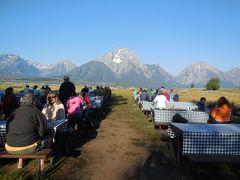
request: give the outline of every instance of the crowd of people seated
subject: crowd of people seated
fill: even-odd
[[[148,101],[152,102],[157,105],[154,107],[161,109],[166,109],[167,107],[167,103],[172,101],[173,102],[178,102],[179,100],[179,96],[176,90],[174,93],[173,89],[165,90],[166,89],[162,86],[156,90],[139,88],[139,90],[136,89],[131,93],[136,96],[136,98],[137,102],[141,103],[141,101]],[[231,118],[232,110],[231,103],[224,97],[220,97],[217,101],[215,106],[211,108],[207,103],[207,101],[205,97],[201,97],[199,101],[199,102],[196,103],[196,110],[203,111],[210,113],[208,123],[218,124],[219,123],[231,123]]]
[[[166,108],[166,103],[168,102],[175,101],[175,102],[179,101],[179,96],[177,91],[174,92],[173,89],[165,90],[166,89],[162,86],[156,90],[150,89],[145,89],[141,88],[138,90],[135,89],[133,92],[133,94],[137,96],[137,101],[141,102],[142,101],[147,101],[155,103],[157,108]]]
[[[14,154],[26,154],[34,152],[46,146],[50,146],[52,137],[47,130],[47,122],[49,121],[53,123],[58,120],[64,119],[68,118],[67,132],[70,133],[84,123],[88,122],[91,126],[94,126],[92,122],[87,121],[88,117],[89,108],[91,108],[91,102],[89,96],[103,96],[108,99],[111,95],[111,90],[108,86],[104,88],[98,85],[94,91],[91,87],[86,86],[81,90],[80,94],[77,95],[75,85],[70,80],[69,76],[64,76],[64,81],[60,86],[59,91],[52,91],[48,85],[43,86],[40,90],[36,84],[32,89],[28,85],[20,92],[18,98],[11,87],[6,88],[5,93],[0,100],[0,112],[4,115],[3,119],[7,120],[7,133],[5,146],[7,151]]]

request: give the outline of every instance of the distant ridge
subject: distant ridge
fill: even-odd
[[[24,59],[19,56],[11,54],[6,54],[0,55],[0,73],[1,77],[34,77],[57,78],[62,78],[62,75],[69,74],[73,80],[82,82],[103,83],[124,86],[133,86],[155,88],[162,86],[171,88],[174,87],[190,87],[191,83],[196,87],[204,88],[207,81],[215,76],[221,79],[221,87],[240,87],[240,68],[234,68],[226,72],[224,72],[205,62],[198,62],[191,64],[182,70],[178,75],[174,77],[166,71],[158,64],[143,64],[137,57],[136,53],[126,48],[118,48],[114,50],[106,53],[102,56],[86,63],[78,67],[69,60],[64,60],[56,64],[45,64],[33,62]]]

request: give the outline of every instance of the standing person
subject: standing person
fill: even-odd
[[[6,142],[5,147],[8,152],[14,154],[29,154],[37,151],[44,147],[47,143],[47,121],[44,115],[38,109],[33,106],[35,98],[33,94],[27,92],[21,99],[21,104],[19,108],[15,110],[11,117],[7,123],[7,131]]]
[[[157,95],[153,101],[153,102],[157,104],[157,108],[164,109],[162,108],[166,108],[166,104],[168,101],[166,97],[161,90],[158,95]]]
[[[217,124],[218,123],[230,123],[231,121],[231,114],[232,110],[231,105],[228,100],[224,97],[220,97],[217,102],[217,104],[214,108],[211,113],[211,116],[209,120],[209,123]]]
[[[58,120],[65,119],[65,111],[64,107],[59,98],[57,94],[58,93],[53,92],[49,92],[46,99],[47,99],[47,103],[44,106],[42,112],[45,116],[47,120],[55,121]]]
[[[76,129],[75,127],[76,123],[79,129],[80,122],[82,117],[83,105],[84,102],[83,101],[79,96],[73,95],[75,96],[71,96],[68,100],[66,105],[68,114],[67,115],[69,122],[68,120],[68,125],[70,129],[71,130]]]
[[[66,111],[66,105],[67,101],[70,97],[76,93],[75,91],[76,89],[75,90],[75,85],[71,82],[69,76],[64,76],[63,80],[65,81],[60,85],[59,92],[59,97],[65,108]],[[67,112],[66,113],[67,115]]]

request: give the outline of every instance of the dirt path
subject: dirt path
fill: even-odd
[[[72,140],[80,143],[75,145],[75,149],[80,153],[75,157],[69,157],[51,174],[51,178],[56,179],[88,179],[95,180],[104,179],[108,180],[129,179],[158,179],[162,172],[162,179],[175,179],[175,174],[167,164],[167,161],[163,158],[156,156],[156,151],[153,150],[150,140],[136,130],[132,128],[123,120],[119,111],[118,105],[113,106],[108,114],[103,121],[100,122],[100,127],[96,130],[91,130],[91,137],[89,137],[89,132],[83,131],[79,134],[75,135]],[[114,99],[113,104],[119,103],[119,99]],[[85,134],[85,141],[84,139]]]

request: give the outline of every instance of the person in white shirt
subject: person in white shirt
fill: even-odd
[[[153,101],[155,104],[156,102],[156,107],[160,109],[166,108],[166,103],[168,102],[166,96],[163,95],[161,91],[160,94],[157,95]]]

